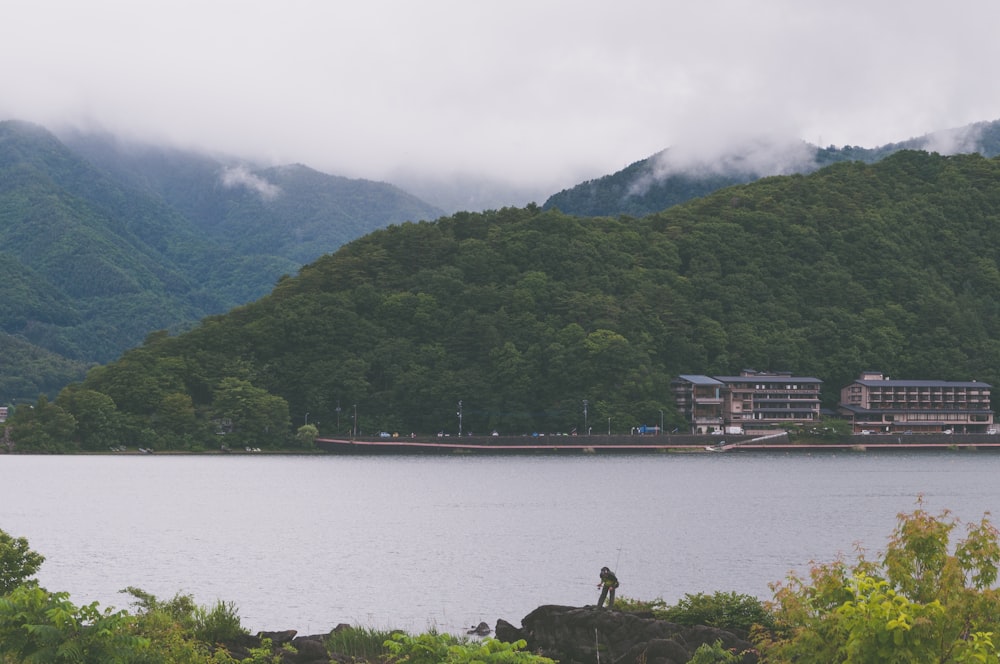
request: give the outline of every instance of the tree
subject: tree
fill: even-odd
[[[40,395],[35,405],[19,405],[8,421],[11,431],[11,436],[18,451],[31,452],[59,453],[73,450],[76,427],[76,419],[58,405],[50,403],[45,395]]]
[[[305,448],[312,447],[319,434],[318,428],[312,424],[304,424],[298,428],[295,438],[299,445]]]
[[[290,419],[288,405],[285,400],[270,394],[265,390],[256,387],[248,381],[235,378],[224,378],[216,391],[213,408],[216,418],[231,420],[233,429],[232,434],[240,444],[264,447],[273,447],[284,443],[290,427]]]
[[[994,587],[1000,562],[998,532],[987,518],[967,526],[967,536],[953,545],[949,536],[960,523],[947,512],[935,516],[918,507],[913,513],[898,515],[897,526],[880,561],[867,561],[862,553],[853,567],[841,561],[811,569],[809,582],[794,575],[785,584],[775,585],[776,631],[760,638],[759,645],[768,662],[824,663],[837,661],[855,664],[1000,662],[993,640],[1000,631],[1000,595]]]
[[[77,383],[62,390],[56,400],[56,404],[66,412],[73,416],[76,422],[76,437],[83,450],[103,450],[118,445],[123,441],[119,414],[113,400],[105,394],[92,390],[81,388]]]
[[[44,557],[30,549],[26,538],[20,537],[16,538],[0,529],[0,596],[10,593],[14,588],[23,584],[36,573],[44,561]]]
[[[201,429],[191,397],[183,393],[171,393],[164,396],[157,410],[155,423],[160,445],[168,449],[189,447],[191,443],[196,442],[197,434]]]

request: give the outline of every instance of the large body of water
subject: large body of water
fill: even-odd
[[[0,530],[25,538],[46,560],[37,578],[49,590],[69,591],[74,602],[128,608],[130,599],[117,591],[133,585],[164,599],[183,592],[207,606],[219,599],[235,603],[248,629],[296,629],[303,633],[323,633],[342,622],[366,627],[453,631],[502,618],[516,624],[540,604],[595,604],[599,569],[605,565],[617,569],[623,595],[674,602],[686,593],[733,591],[770,599],[769,584],[808,569],[810,561],[828,562],[860,545],[873,555],[883,548],[900,512],[912,511],[920,494],[931,513],[947,509],[967,523],[1000,509],[1000,455],[990,452],[844,453],[733,453],[608,457],[463,457],[453,458],[293,456],[0,456]]]

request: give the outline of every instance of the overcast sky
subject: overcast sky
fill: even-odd
[[[559,188],[614,171],[667,147],[708,154],[742,137],[779,136],[821,144],[875,146],[973,122],[999,119],[1000,3],[996,0],[745,0],[193,0],[4,0],[0,17],[0,119],[24,119],[52,127],[65,122],[171,144],[236,154],[273,163],[300,162],[332,174],[390,180],[405,171],[429,176],[484,175],[510,183]]]

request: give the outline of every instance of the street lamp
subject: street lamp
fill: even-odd
[[[336,405],[335,411],[337,415],[337,427],[336,431],[338,436],[340,433],[339,429],[340,423],[340,415],[342,410],[338,399],[337,407]]]
[[[608,420],[608,434],[610,437],[611,433],[611,417],[609,417]]]
[[[587,427],[588,405],[588,400],[583,398],[582,404],[583,402],[584,425],[584,430],[590,433]]]
[[[461,437],[462,435],[462,400],[458,400],[458,409],[457,413],[458,419],[458,436]]]
[[[357,424],[357,404],[354,404],[353,408],[354,408],[353,424],[352,431],[352,439],[356,437],[358,428]]]

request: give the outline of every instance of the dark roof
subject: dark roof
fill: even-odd
[[[722,385],[723,383],[711,377],[703,375],[680,375],[676,378],[696,385]]]
[[[970,381],[966,382],[958,381],[928,380],[894,380],[890,379],[876,380],[857,379],[855,383],[871,387],[933,387],[992,388],[989,384],[976,381]]]
[[[738,382],[743,383],[822,383],[823,381],[817,378],[812,377],[785,375],[743,375],[741,376],[715,376],[717,380],[728,383]]]

